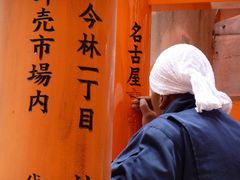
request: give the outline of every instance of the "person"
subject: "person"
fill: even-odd
[[[114,180],[210,180],[240,180],[240,125],[227,114],[231,111],[232,104],[231,99],[224,93],[216,89],[213,71],[209,62],[205,55],[197,48],[191,45],[185,44],[176,44],[163,51],[157,59],[150,73],[151,102],[145,99],[141,99],[138,106],[136,101],[132,104],[141,108],[143,127],[132,137],[127,146],[112,163],[112,168],[111,179]]]

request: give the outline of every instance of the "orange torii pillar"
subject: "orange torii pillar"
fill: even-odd
[[[76,180],[91,179],[106,180],[110,177],[111,147],[112,107],[111,97],[113,97],[113,77],[115,62],[116,9],[117,7],[116,0],[91,0],[66,0],[62,1],[38,0],[21,1],[17,0],[1,0],[0,23],[0,115],[0,144],[1,148],[0,159],[0,180]]]
[[[149,87],[148,80],[150,61],[150,23],[151,11],[147,0],[122,0],[118,2],[117,36],[116,56],[115,87],[114,92],[115,94],[113,130],[113,159],[121,152],[128,142],[130,138],[141,126],[141,118],[131,107],[131,102],[136,96],[149,95]]]

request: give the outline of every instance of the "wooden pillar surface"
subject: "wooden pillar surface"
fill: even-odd
[[[110,0],[85,0],[72,1],[68,0],[61,1],[40,0],[1,0],[0,23],[0,126],[1,135],[0,140],[1,151],[0,156],[0,179],[9,180],[17,179],[22,180],[44,179],[48,180],[109,179],[110,175],[112,114],[113,78],[115,60],[116,0]]]
[[[122,0],[118,2],[118,10],[117,33],[116,60],[115,83],[115,94],[113,130],[113,159],[120,153],[127,144],[130,138],[141,126],[141,117],[131,107],[131,102],[134,98],[134,96],[147,95],[149,94],[149,88],[148,81],[150,61],[150,15],[151,11],[147,0]]]

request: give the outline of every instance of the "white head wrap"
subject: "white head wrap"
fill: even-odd
[[[208,111],[221,108],[224,112],[230,113],[232,106],[232,102],[230,98],[224,93],[216,89],[214,76],[212,68],[208,60],[204,54],[197,48],[191,45],[185,44],[177,44],[163,51],[157,59],[151,71],[149,79],[152,91],[160,95],[179,94],[188,92],[194,94],[196,102],[196,111],[201,112],[204,110]]]

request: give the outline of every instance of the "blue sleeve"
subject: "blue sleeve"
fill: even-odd
[[[126,180],[157,179],[171,180],[174,179],[180,179],[182,170],[181,164],[182,158],[181,160],[182,147],[177,143],[178,139],[173,139],[166,133],[160,129],[151,126],[147,126],[139,131],[135,136],[130,142],[127,147],[120,155],[117,159],[113,161],[112,166],[112,180]],[[179,134],[175,137],[181,137]]]

